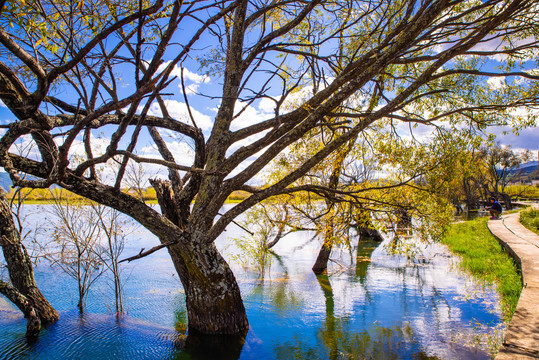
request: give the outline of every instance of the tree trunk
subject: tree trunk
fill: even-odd
[[[84,295],[79,293],[79,300],[77,306],[79,310],[79,313],[82,314],[84,313],[84,303],[83,299]]]
[[[323,273],[326,271],[328,262],[330,257],[334,241],[333,240],[333,228],[334,227],[330,226],[331,230],[330,229],[326,230],[325,236],[324,238],[324,242],[320,249],[318,256],[312,268],[313,272],[318,275]]]
[[[513,208],[511,197],[511,196],[507,194],[502,192],[502,193],[498,194],[500,195],[498,196],[502,198],[506,208],[506,210],[512,210]]]
[[[375,241],[381,242],[384,240],[382,236],[377,229],[374,228],[370,222],[369,223],[364,225],[357,228],[357,232],[359,236],[360,239],[369,239],[369,238]]]
[[[249,328],[248,320],[241,296],[239,287],[231,270],[226,262],[222,257],[213,243],[208,245],[198,241],[190,242],[191,249],[186,249],[184,245],[174,245],[167,247],[185,290],[189,330],[204,334],[246,334]]]
[[[30,339],[34,339],[38,337],[41,327],[41,321],[31,300],[27,297],[22,294],[16,289],[11,285],[0,280],[0,293],[4,295],[9,300],[13,303],[22,311],[25,316],[27,320],[27,329],[26,336]]]
[[[28,319],[37,316],[41,324],[45,325],[57,321],[59,317],[58,313],[51,305],[43,295],[37,286],[34,276],[33,268],[31,260],[26,250],[20,240],[20,236],[19,232],[15,226],[9,204],[3,192],[0,196],[0,242],[10,277],[12,287],[29,302],[23,308],[19,307]],[[37,336],[35,329],[36,324],[29,321],[27,333],[30,337]]]
[[[410,228],[412,225],[412,218],[410,214],[406,209],[402,208],[398,208],[395,212],[397,217],[397,228],[403,229],[404,228]]]
[[[188,320],[188,328],[191,333],[220,335],[233,334],[245,336],[249,328],[249,324],[238,284],[230,268],[213,243],[206,243],[205,230],[193,225],[193,231],[184,230],[176,239],[160,238],[162,244],[174,243],[167,248],[185,291]],[[152,180],[152,184],[155,189],[162,214],[180,228],[185,229],[188,219],[179,215],[181,211],[173,196],[170,181]],[[187,209],[185,213],[189,215]]]

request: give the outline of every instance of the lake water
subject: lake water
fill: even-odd
[[[489,359],[489,349],[501,336],[504,330],[496,292],[490,288],[485,288],[457,270],[453,259],[445,248],[439,245],[419,245],[417,257],[411,261],[405,256],[387,254],[387,243],[361,242],[350,249],[343,248],[334,252],[328,276],[316,276],[310,271],[321,243],[309,233],[296,233],[283,238],[274,249],[276,256],[262,279],[253,271],[229,260],[240,286],[251,326],[243,346],[227,349],[207,348],[205,352],[194,352],[185,347],[186,337],[182,331],[186,322],[184,294],[167,253],[163,250],[123,266],[125,304],[128,314],[118,319],[113,313],[114,305],[110,280],[103,276],[91,290],[84,315],[78,314],[76,283],[60,270],[41,260],[36,267],[36,277],[41,290],[60,313],[60,320],[43,331],[36,342],[30,343],[24,338],[26,321],[15,307],[0,296],[0,359],[273,359]],[[130,256],[157,244],[157,240],[141,227],[131,230],[123,255]],[[246,234],[239,228],[232,224],[216,242],[228,260],[237,251],[230,240]],[[27,206],[28,222],[47,227],[52,218],[43,205]]]

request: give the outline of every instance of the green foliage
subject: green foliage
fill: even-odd
[[[525,227],[539,235],[539,210],[537,209],[529,208],[531,209],[521,211],[520,214],[520,221]]]
[[[448,246],[452,252],[460,256],[461,260],[460,264],[461,268],[489,284],[495,284],[501,297],[502,309],[506,320],[510,320],[513,314],[520,296],[522,285],[521,277],[514,261],[504,250],[497,240],[489,231],[486,225],[487,218],[479,218],[474,220],[452,224],[441,241]]]
[[[230,254],[230,258],[235,262],[241,265],[245,268],[250,269],[256,273],[258,278],[263,278],[266,271],[271,267],[272,259],[272,255],[268,245],[273,233],[274,228],[269,218],[262,215],[262,211],[252,211],[247,214],[247,217],[242,226],[248,226],[254,230],[249,236],[247,235],[240,238],[233,239],[235,245],[239,251]]]
[[[233,202],[245,200],[248,196],[249,195],[247,192],[243,191],[235,191],[228,197],[228,201],[231,202]]]

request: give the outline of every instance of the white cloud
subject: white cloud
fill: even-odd
[[[195,73],[191,71],[186,68],[183,68],[183,77],[185,81],[186,95],[191,95],[197,92],[201,84],[207,84],[211,81],[210,77],[206,75],[202,75]],[[182,67],[178,65],[175,65],[170,74],[171,78],[175,76],[181,79],[182,73]],[[158,69],[158,73],[164,71],[167,66],[172,62],[168,61],[160,65]],[[179,84],[180,91],[182,91],[182,86],[183,85]]]
[[[183,122],[187,124],[192,124],[189,114],[187,106],[185,103],[174,100],[165,100],[164,102],[171,117],[179,121]],[[213,120],[208,116],[203,114],[196,110],[191,106],[190,109],[197,126],[203,130],[209,130],[213,125]],[[162,113],[158,104],[157,103],[153,103],[150,108],[149,115],[162,116]]]
[[[20,137],[10,146],[9,152],[22,155],[33,160],[39,161],[41,160],[41,156],[31,136],[32,135],[27,134]]]
[[[511,43],[504,41],[502,37],[498,36],[498,37],[492,39],[478,44],[471,49],[471,51],[482,51],[487,52],[498,51],[502,51],[504,47],[512,48],[516,48],[529,45],[535,43],[535,38],[531,37],[520,39],[514,37],[511,39]],[[500,53],[488,56],[490,59],[495,60],[499,62],[504,62],[508,60],[508,55]],[[532,53],[538,54],[539,51],[533,47]]]
[[[206,75],[202,75],[192,72],[186,68],[183,68],[183,73],[184,79],[198,84],[205,83],[205,84],[210,82],[210,77]],[[171,72],[170,76],[172,77],[176,76],[181,79],[182,71],[182,67],[176,64]],[[164,71],[167,66],[172,62],[168,61],[160,65],[158,69],[158,73]]]
[[[500,90],[507,86],[504,78],[502,77],[491,77],[487,79],[487,81],[488,85],[494,90]]]
[[[237,100],[235,108],[237,114],[241,111],[240,116],[233,120],[231,125],[231,129],[234,130],[240,129],[260,122],[265,120],[269,117],[273,115],[273,113],[268,113],[259,107],[258,109],[255,108],[247,103],[238,101]]]
[[[269,98],[265,98],[261,99],[258,105],[258,109],[263,112],[268,113],[274,113],[275,109],[275,108],[277,105],[275,101]]]
[[[529,127],[525,129],[519,130],[518,135],[509,127],[498,127],[490,130],[496,135],[496,141],[499,141],[501,145],[511,145],[514,150],[522,150],[527,149],[533,151],[539,151],[539,142],[536,140],[539,139],[539,127]]]
[[[186,95],[190,95],[195,94],[198,92],[199,84],[191,84],[187,86],[185,86],[186,94]],[[181,84],[180,86],[180,90],[184,90],[181,88]]]
[[[166,141],[165,139],[167,147],[170,151],[174,157],[176,163],[187,166],[192,166],[194,159],[194,152],[192,148],[187,143],[180,141]],[[150,158],[163,159],[155,145],[143,147],[139,152],[139,155],[143,157]],[[163,131],[160,131],[161,135],[165,138],[166,136]]]
[[[184,68],[184,78],[185,78],[196,83],[209,83],[210,81],[210,77],[206,75],[202,75],[194,73]],[[178,76],[181,76],[181,68],[177,66],[176,67],[173,72],[179,72]]]
[[[0,107],[2,107],[6,108],[7,106],[4,104],[2,100],[0,100]]]

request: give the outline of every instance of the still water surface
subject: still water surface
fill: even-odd
[[[489,359],[489,339],[501,336],[503,328],[497,295],[493,289],[485,288],[456,270],[454,261],[444,247],[437,245],[420,245],[417,259],[410,261],[404,256],[387,254],[388,239],[384,243],[360,242],[351,248],[334,252],[329,275],[316,277],[311,271],[320,243],[307,233],[297,233],[286,237],[274,248],[276,255],[262,280],[252,271],[230,260],[240,286],[251,326],[244,344],[225,349],[205,345],[185,348],[185,337],[182,331],[186,322],[184,294],[166,251],[161,251],[123,266],[126,315],[118,320],[113,314],[113,299],[109,279],[102,277],[90,292],[85,315],[79,315],[76,309],[77,299],[75,282],[59,270],[41,261],[35,269],[38,285],[60,314],[60,320],[43,331],[36,343],[28,343],[25,338],[25,319],[0,295],[0,359],[293,359]],[[123,254],[129,256],[158,244],[153,236],[140,227],[132,229]],[[244,235],[241,229],[232,225],[217,241],[218,246],[229,260],[236,251],[230,240]],[[46,227],[52,217],[43,205],[27,206],[29,223],[39,223]]]

